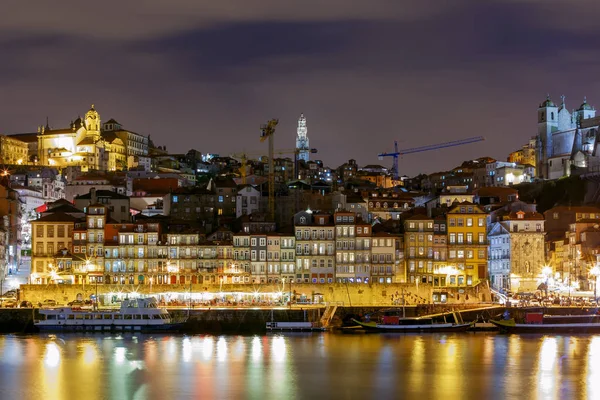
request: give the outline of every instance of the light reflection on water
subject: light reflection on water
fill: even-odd
[[[476,399],[499,398],[600,398],[600,336],[509,336],[489,334],[441,335],[363,335],[301,334],[278,336],[122,336],[108,337],[91,335],[37,336],[0,336],[0,391],[2,399],[179,399],[196,398],[219,399],[239,398],[276,399],[315,398],[471,398]]]

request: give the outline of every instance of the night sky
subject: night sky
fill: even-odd
[[[361,165],[372,163],[391,164],[391,160],[379,161],[376,153],[392,150],[394,140],[406,148],[480,135],[486,136],[486,142],[403,157],[400,173],[411,175],[450,169],[464,160],[488,155],[502,160],[536,133],[536,108],[549,92],[556,103],[564,93],[569,110],[579,106],[586,95],[589,103],[600,108],[600,1],[504,0],[415,0],[306,0],[300,1],[192,0],[106,1],[82,2],[78,0],[44,1],[2,0],[0,15],[0,133],[32,132],[49,117],[52,128],[62,128],[94,104],[104,122],[113,117],[126,128],[149,136],[172,152],[186,152],[189,148],[226,155],[238,151],[266,151],[266,144],[259,143],[259,126],[271,118],[280,118],[275,147],[286,150],[294,147],[296,121],[301,111],[306,115],[311,146],[320,152],[311,156],[334,168],[352,157]]]

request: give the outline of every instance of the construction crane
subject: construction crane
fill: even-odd
[[[429,145],[406,149],[399,150],[398,147],[397,141],[394,141],[394,152],[390,153],[381,153],[377,155],[381,161],[385,157],[393,157],[393,165],[392,169],[393,177],[397,182],[399,178],[398,161],[398,157],[407,154],[423,152],[445,148],[459,146],[483,141],[486,139],[482,136],[474,137],[441,143]]]
[[[274,156],[274,140],[275,128],[278,123],[278,119],[271,119],[265,124],[261,126],[261,134],[260,141],[263,142],[268,139],[268,163],[269,167],[268,182],[268,210],[271,221],[275,221],[275,199],[274,192],[275,180],[273,156]]]

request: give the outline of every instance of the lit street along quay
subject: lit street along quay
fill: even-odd
[[[305,399],[328,398],[353,399],[416,399],[439,398],[455,399],[536,398],[600,398],[600,336],[563,336],[475,334],[381,335],[303,334],[256,336],[156,336],[132,334],[110,336],[94,335],[70,335],[0,336],[0,383],[3,400],[68,399],[72,398],[99,399]]]

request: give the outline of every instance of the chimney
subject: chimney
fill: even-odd
[[[92,204],[96,204],[97,202],[96,190],[93,186],[90,190],[90,203]]]

